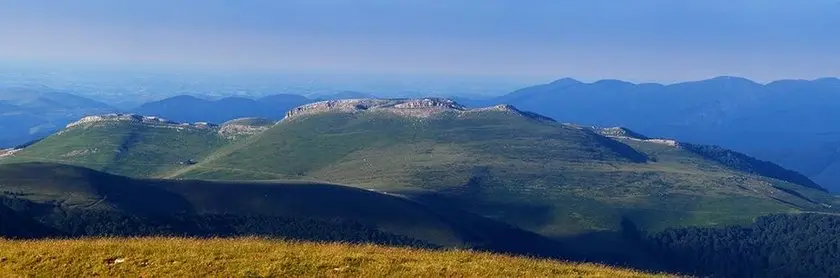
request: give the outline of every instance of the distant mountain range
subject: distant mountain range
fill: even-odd
[[[21,88],[0,88],[0,127],[4,132],[0,134],[0,148],[8,148],[42,138],[62,128],[69,123],[83,116],[114,112],[131,113],[146,115],[153,115],[179,122],[206,122],[220,124],[233,119],[248,117],[259,117],[278,120],[283,118],[286,112],[293,107],[320,100],[352,98],[368,98],[372,95],[359,92],[346,91],[332,92],[323,92],[306,97],[300,95],[286,94],[271,95],[257,99],[233,97],[211,100],[188,95],[181,95],[128,107],[124,105],[133,101],[126,100],[113,106],[87,98],[57,91],[48,87]]]
[[[233,97],[216,100],[207,100],[185,95],[143,104],[130,112],[145,115],[154,115],[180,122],[208,122],[220,124],[233,119],[248,117],[259,117],[273,119],[282,119],[286,112],[292,108],[313,101],[298,95],[275,95],[257,99],[252,99]]]
[[[19,87],[0,88],[0,139],[0,147],[7,147],[20,144],[46,136],[63,127],[68,123],[84,115],[112,112],[117,110],[108,105],[100,102],[44,87],[29,88]]]
[[[763,84],[736,77],[719,77],[707,80],[666,85],[658,84],[637,84],[616,80],[605,80],[589,83],[567,78],[550,83],[521,89],[491,100],[468,102],[472,105],[481,106],[497,103],[507,103],[525,110],[537,112],[561,121],[597,126],[626,126],[650,136],[673,138],[689,142],[718,145],[750,154],[762,159],[773,161],[806,174],[831,190],[840,191],[840,173],[836,172],[838,161],[838,144],[840,140],[840,125],[835,123],[840,114],[840,79],[828,78],[813,80],[784,80]]]

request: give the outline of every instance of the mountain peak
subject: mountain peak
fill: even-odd
[[[840,86],[840,78],[834,77],[825,77],[823,78],[819,78],[814,80],[814,82],[818,83],[823,84],[835,85]]]
[[[741,77],[731,76],[720,76],[709,79],[709,81],[716,81],[734,83],[741,83],[758,84],[758,83],[749,79]]]
[[[147,105],[150,103],[188,103],[205,102],[209,102],[209,100],[201,98],[191,95],[184,94],[182,95],[178,95],[169,97],[155,101],[150,102],[143,105]]]
[[[603,79],[597,81],[593,83],[591,83],[591,85],[612,88],[620,87],[637,86],[634,83],[626,81],[614,79]]]
[[[550,83],[551,85],[562,86],[573,86],[577,85],[584,84],[584,83],[578,80],[571,78],[565,77],[567,78],[562,78],[554,81]]]

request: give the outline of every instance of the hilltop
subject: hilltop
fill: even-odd
[[[490,107],[469,109],[461,105],[450,99],[438,98],[425,98],[421,99],[351,99],[322,101],[297,107],[290,110],[283,119],[285,121],[308,115],[314,115],[330,113],[348,113],[373,112],[381,112],[401,116],[420,118],[427,118],[439,115],[445,113],[450,113],[459,114],[492,111],[513,113],[519,115],[524,115],[526,114],[509,105],[499,105]]]
[[[654,274],[593,264],[584,264],[458,250],[440,251],[386,247],[374,245],[356,245],[332,243],[307,243],[250,238],[234,239],[209,239],[144,238],[140,239],[106,239],[15,241],[0,240],[0,271],[9,275],[62,276],[70,277],[93,276],[228,276],[367,277],[389,276],[394,277],[672,277],[666,274]],[[38,268],[31,267],[37,263]]]
[[[108,114],[96,116],[89,116],[68,124],[66,128],[21,150],[15,150],[14,155],[8,155],[6,162],[44,161],[77,165],[122,175],[137,177],[155,177],[187,166],[209,155],[219,148],[260,132],[274,123],[269,120],[252,118],[230,121],[220,126],[208,122],[181,123],[154,116],[144,116],[132,114]]]

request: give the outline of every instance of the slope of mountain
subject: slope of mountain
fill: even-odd
[[[30,88],[22,87],[17,87],[13,88],[6,88],[0,89],[0,101],[15,105],[21,108],[33,109],[37,110],[42,109],[46,111],[60,110],[93,109],[110,109],[111,107],[104,103],[72,94],[61,92],[45,87]]]
[[[294,265],[300,265],[301,259],[337,252],[357,259],[365,255],[332,243],[303,243],[296,241],[290,246],[265,246],[253,239],[202,239],[193,237],[254,235],[297,240],[360,242],[434,248],[430,243],[518,254],[547,255],[533,252],[541,250],[568,260],[579,260],[579,257],[561,255],[568,251],[565,245],[485,219],[453,210],[442,212],[437,208],[397,196],[337,185],[309,182],[238,182],[130,179],[72,166],[30,163],[26,164],[0,165],[0,236],[13,238],[68,237],[84,236],[86,239],[17,241],[0,239],[2,267],[9,271],[30,264],[47,254],[56,267],[81,269],[96,264],[84,263],[76,266],[80,254],[113,265],[112,261],[122,259],[126,266],[137,266],[149,272],[149,265],[172,265],[171,260],[179,261],[178,269],[200,258],[208,259],[207,254],[194,252],[212,245],[218,247],[211,268],[230,257],[247,253],[251,256],[267,257],[266,248],[288,251],[306,244],[303,257],[295,255]],[[610,248],[665,264],[661,266],[638,264],[629,258],[599,257],[593,261],[630,266],[655,273],[663,271],[712,277],[775,276],[835,277],[840,271],[835,248],[838,238],[840,218],[829,214],[804,213],[759,218],[754,224],[741,227],[707,227],[670,230],[647,236],[626,224],[621,236],[632,245],[608,243]],[[406,263],[413,266],[433,251],[413,248],[376,247],[363,253],[387,254],[393,259],[393,252],[408,252],[414,254]],[[467,261],[490,263],[483,255],[469,250],[450,250],[460,269]],[[186,257],[160,257],[180,245],[187,246]],[[140,241],[112,236],[191,236],[191,239],[148,237]],[[593,249],[593,241],[573,247],[575,251]],[[546,261],[534,259],[527,268],[533,268]],[[234,252],[218,258],[221,249]],[[271,238],[270,245],[287,244]],[[353,245],[357,248],[373,248],[373,245]],[[332,246],[328,252],[314,247]],[[89,236],[112,237],[91,240]],[[558,269],[552,269],[552,275],[558,275]],[[434,261],[436,265],[451,262]],[[346,258],[335,263],[348,263]],[[110,266],[108,271],[122,268]]]
[[[248,117],[259,117],[273,119],[281,119],[289,109],[310,102],[307,98],[297,95],[278,95],[268,96],[257,100],[237,97],[230,97],[212,101],[190,96],[183,95],[144,104],[132,110],[133,113],[144,115],[153,115],[181,122],[207,122],[219,124],[234,119]]]
[[[729,151],[723,155],[706,155],[701,151],[677,147],[676,141],[608,138],[591,129],[557,123],[544,117],[502,105],[488,108],[468,109],[448,100],[422,99],[418,100],[353,100],[321,102],[293,109],[283,121],[237,145],[223,148],[211,157],[177,172],[169,177],[213,179],[302,179],[327,181],[398,193],[428,202],[455,204],[460,208],[550,236],[616,229],[622,218],[629,218],[646,229],[655,230],[673,226],[742,223],[762,214],[803,210],[823,210],[837,201],[810,181],[771,175],[777,168],[763,173],[760,162]],[[730,156],[738,157],[733,164],[726,159]]]
[[[63,130],[9,156],[4,162],[44,161],[73,164],[123,175],[138,177],[151,177],[163,174],[199,160],[219,147],[229,143],[238,137],[247,136],[248,132],[242,128],[234,128],[247,125],[217,126],[202,123],[190,124],[180,124],[159,118],[125,114],[111,114],[102,116],[90,116],[70,124]]]
[[[0,203],[0,236],[7,238],[37,238],[53,234],[55,232],[50,229],[30,218]]]
[[[620,127],[614,127],[610,128],[594,128],[595,131],[605,136],[618,139],[650,142],[669,145],[682,150],[702,157],[710,161],[716,162],[731,169],[747,173],[768,177],[810,188],[818,190],[827,191],[821,186],[807,177],[795,171],[789,170],[770,162],[759,160],[741,153],[726,149],[718,146],[693,144],[666,139],[659,139],[647,137],[629,129]]]
[[[682,141],[716,145],[750,154],[761,159],[770,160],[819,180],[823,186],[832,190],[840,190],[840,181],[827,179],[825,175],[838,176],[837,172],[824,174],[820,171],[833,163],[828,157],[811,151],[814,147],[840,141],[840,127],[832,120],[840,116],[840,81],[834,77],[814,80],[782,80],[763,85],[738,77],[720,77],[707,80],[668,85],[652,84],[636,84],[611,80],[586,83],[570,79],[562,79],[552,83],[522,89],[482,104],[507,103],[525,110],[537,112],[553,118],[584,125],[605,126],[627,126],[650,136],[678,139]]]
[[[36,161],[63,162],[130,176],[226,180],[303,180],[332,182],[404,195],[420,202],[467,211],[553,237],[603,230],[617,230],[622,219],[630,219],[648,231],[680,226],[746,223],[758,215],[797,211],[830,211],[837,200],[807,178],[772,164],[724,149],[649,138],[627,129],[595,129],[558,123],[548,118],[504,105],[469,110],[451,100],[431,98],[390,100],[368,99],[318,102],[292,109],[279,124],[269,120],[243,119],[229,122],[222,127],[175,124],[154,118],[130,116],[131,121],[84,121],[16,153],[5,162]]]
[[[814,181],[822,185],[831,185],[840,184],[840,175],[836,174],[840,172],[840,140],[828,143],[792,148],[766,154],[771,161],[778,161],[780,164],[787,165],[797,164],[803,173],[811,177]]]
[[[0,265],[0,272],[13,277],[51,277],[58,273],[72,277],[96,276],[109,277],[140,276],[185,277],[231,277],[248,276],[271,277],[468,277],[573,277],[653,278],[677,277],[673,275],[647,273],[630,269],[593,264],[583,264],[462,250],[425,250],[382,246],[339,243],[316,243],[259,239],[255,238],[219,239],[145,238],[122,239],[93,239],[26,241],[10,241],[0,240],[0,257],[9,258]],[[121,261],[118,266],[101,267],[89,262],[100,262],[104,259],[106,263]],[[284,263],[293,258],[294,263]]]
[[[569,254],[556,242],[493,220],[451,209],[445,211],[398,196],[346,186],[314,182],[227,182],[217,181],[132,179],[74,166],[45,163],[0,164],[0,211],[3,225],[37,224],[51,236],[144,235],[222,236],[258,235],[323,241],[370,242],[428,247],[438,246],[465,247],[503,252],[557,256]],[[3,236],[15,236],[23,232],[13,230]]]

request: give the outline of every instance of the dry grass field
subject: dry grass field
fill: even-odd
[[[103,238],[99,239],[58,240],[0,240],[0,276],[5,277],[669,277],[663,274],[651,274],[593,264],[582,264],[459,250],[440,251],[331,243],[307,243],[251,238],[227,239],[141,238]]]

